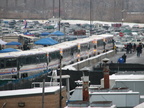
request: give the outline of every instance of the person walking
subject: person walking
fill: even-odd
[[[124,63],[126,63],[126,59],[127,57],[125,53],[124,53],[122,57],[124,59]]]
[[[143,47],[142,43],[139,43],[139,46],[141,50],[140,55],[142,53],[142,49]]]
[[[133,44],[129,43],[129,53],[132,53],[132,45]]]
[[[130,50],[130,47],[128,43],[126,46],[126,53],[128,54]]]
[[[133,52],[137,51],[136,50],[136,44],[134,42],[133,47]]]
[[[137,53],[137,57],[140,57],[140,55],[142,52],[142,48],[139,44],[137,48],[136,47]]]

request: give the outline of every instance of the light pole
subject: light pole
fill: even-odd
[[[106,52],[106,47],[105,49],[106,45],[106,42],[104,41],[103,43],[104,47],[104,51],[102,52]]]
[[[60,0],[59,1],[59,32],[60,30],[60,18],[61,16],[60,13],[61,15],[60,10],[61,4]]]
[[[61,94],[62,90],[61,91],[62,87],[61,89],[62,83],[62,68],[61,70],[62,66],[62,51],[60,49],[60,89],[59,100],[59,104],[60,108],[62,108],[62,92]],[[60,0],[59,1],[59,24],[58,27],[60,32],[60,16],[61,18],[60,14],[60,10],[61,4]]]
[[[20,77],[19,70],[20,72],[20,67],[19,58],[17,61],[17,79],[21,78]]]
[[[55,0],[53,0],[53,17],[54,19],[54,9],[55,5],[54,4],[55,4]]]
[[[80,63],[80,54],[81,48],[80,50],[81,47],[79,43],[78,45],[78,50],[77,59],[78,57],[77,62],[77,70],[79,71],[80,70],[80,66],[78,65],[80,65],[79,61]]]
[[[17,62],[17,79],[20,79],[21,75],[20,73],[20,69],[23,65],[21,62],[21,61],[18,57]]]
[[[90,1],[90,37],[91,35],[92,23],[91,22],[92,18],[91,17],[91,11],[92,5],[91,0]]]
[[[122,16],[122,20],[121,18],[122,22],[122,26],[123,25],[124,19],[124,10],[125,12],[124,5],[124,0],[122,0],[122,12],[121,10]]]
[[[20,69],[23,65],[21,62],[21,61],[18,57],[17,62],[17,79],[20,79],[21,75],[20,74]]]
[[[62,66],[62,57],[63,53],[60,49],[60,89],[59,100],[59,104],[60,108],[62,108],[62,93],[60,92],[62,92],[61,88],[62,84],[62,76],[61,78],[62,74],[62,68],[61,70]],[[58,25],[59,23],[58,28],[60,32],[60,22],[61,12],[60,14],[61,1],[59,0],[59,21]]]
[[[124,18],[124,12],[125,10],[120,11],[122,12],[122,24],[123,26]]]
[[[49,68],[49,66],[48,68],[49,64],[49,54],[47,53],[46,57],[47,67],[47,72]]]
[[[59,101],[60,108],[62,108],[62,87],[61,89],[62,83],[62,68],[61,70],[62,66],[62,62],[63,54],[62,50],[60,50],[60,88]]]
[[[44,108],[44,102],[45,90],[45,78],[43,79],[43,83],[42,96],[42,108]]]

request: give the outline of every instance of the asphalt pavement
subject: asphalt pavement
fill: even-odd
[[[143,49],[142,53],[139,58],[138,56],[137,58],[137,52],[128,53],[128,54],[125,52],[127,51],[119,51],[114,55],[116,56],[114,56],[108,59],[110,59],[109,63],[110,62],[117,63],[118,59],[125,53],[127,56],[126,61],[126,63],[135,63],[144,64],[144,49]]]

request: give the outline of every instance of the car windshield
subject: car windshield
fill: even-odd
[[[115,42],[115,44],[119,45],[123,45],[122,44],[121,42]]]
[[[141,40],[132,40],[132,42],[141,42]]]
[[[123,42],[129,42],[126,40],[120,40]]]

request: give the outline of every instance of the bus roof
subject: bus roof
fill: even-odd
[[[39,38],[37,37],[29,36],[22,34],[17,34],[20,36],[31,39],[33,40]]]

